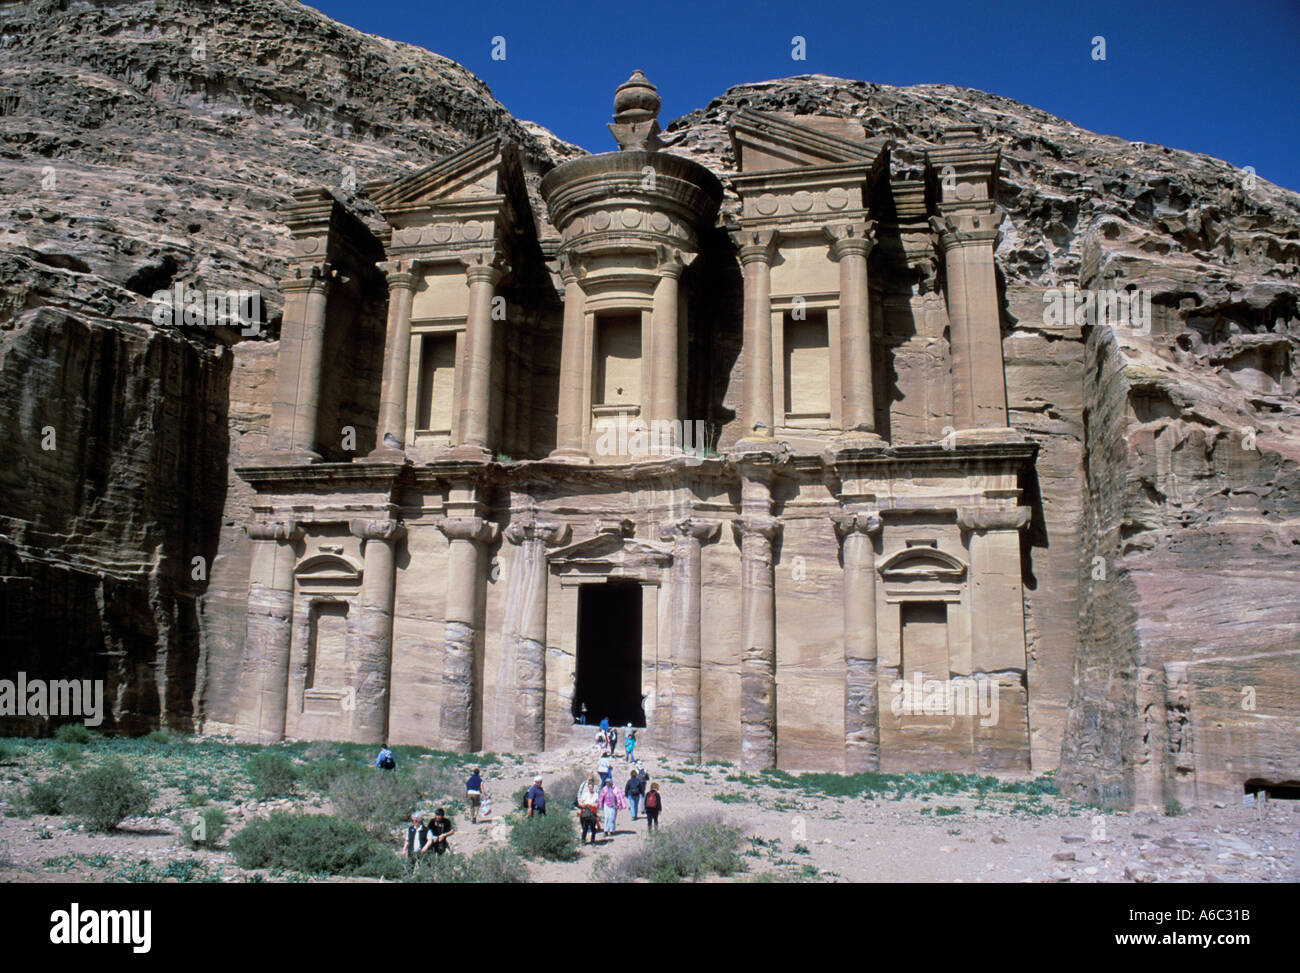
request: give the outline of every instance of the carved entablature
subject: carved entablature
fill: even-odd
[[[660,584],[664,569],[671,565],[673,558],[672,546],[641,540],[617,531],[600,532],[596,536],[548,552],[547,556],[551,571],[558,577],[562,585],[597,583],[613,577],[634,579],[649,584]]]
[[[983,142],[983,134],[977,125],[953,126],[945,131],[943,145],[926,151],[926,178],[928,195],[936,211],[945,215],[955,210],[988,208],[996,198],[1000,164],[1000,146]]]
[[[293,201],[281,209],[282,217],[291,234],[290,268],[286,280],[322,279],[326,271],[340,282],[355,290],[363,283],[362,278],[374,277],[373,264],[382,257],[382,247],[368,227],[327,188],[317,187],[294,192]]]

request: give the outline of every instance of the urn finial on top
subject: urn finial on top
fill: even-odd
[[[657,151],[660,146],[658,138],[659,129],[657,118],[661,103],[656,86],[649,81],[641,70],[635,70],[626,82],[617,87],[614,98],[614,120],[608,125],[621,151]]]

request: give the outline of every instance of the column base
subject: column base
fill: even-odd
[[[409,458],[404,448],[396,447],[386,444],[381,444],[366,455],[365,459],[371,461],[400,464],[407,462]]]
[[[579,465],[593,465],[593,458],[585,451],[572,448],[558,448],[547,455],[547,461]]]
[[[832,449],[843,449],[864,448],[887,445],[886,441],[877,432],[866,430],[845,430],[835,436],[832,442]]]

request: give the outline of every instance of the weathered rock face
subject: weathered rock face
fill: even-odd
[[[118,672],[115,717],[126,726],[197,719],[229,725],[235,672],[205,660],[238,658],[245,631],[248,487],[226,472],[263,449],[270,402],[286,237],[272,211],[310,183],[349,186],[406,172],[495,129],[519,141],[533,198],[540,170],[577,153],[535,126],[514,121],[477,80],[445,58],[352,31],[294,3],[228,0],[222,3],[31,4],[0,14],[0,239],[6,244],[0,319],[0,411],[19,460],[0,472],[1,597],[6,666],[46,672]],[[860,118],[870,136],[892,138],[894,175],[919,179],[923,155],[947,125],[979,123],[1002,148],[1002,329],[1011,422],[1039,442],[1036,481],[1022,485],[1035,510],[1023,563],[1032,693],[1028,716],[1035,768],[1057,766],[1077,796],[1120,802],[1194,801],[1240,789],[1243,780],[1300,780],[1294,741],[1300,733],[1300,577],[1298,573],[1296,387],[1300,333],[1300,199],[1213,158],[1092,134],[1004,98],[946,86],[888,87],[821,76],[740,86],[666,127],[665,146],[724,174],[735,169],[724,126],[738,108]],[[143,298],[175,283],[262,291],[268,326],[252,341],[232,331],[154,327]],[[1066,287],[1149,292],[1151,331],[1045,314],[1045,298]],[[911,344],[894,356],[895,371],[925,371],[942,353]],[[942,407],[906,417],[912,441],[939,438]],[[41,450],[40,430],[54,425],[58,449]],[[207,557],[207,582],[191,578],[194,556]],[[724,215],[735,213],[736,198],[725,181]],[[737,348],[719,354],[744,369]]]

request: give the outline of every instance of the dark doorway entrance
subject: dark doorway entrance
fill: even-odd
[[[642,595],[640,584],[634,581],[612,580],[601,584],[585,585],[579,589],[577,664],[573,716],[579,719],[585,703],[587,724],[597,724],[606,717],[613,726],[645,727],[641,693],[641,629]]]

